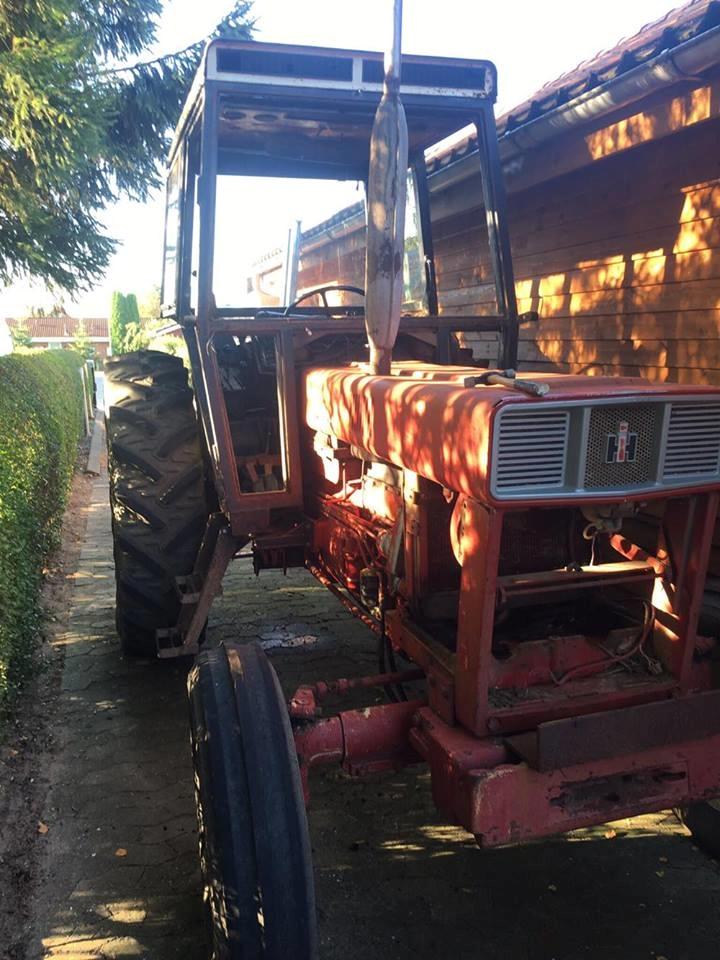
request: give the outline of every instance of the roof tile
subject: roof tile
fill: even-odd
[[[41,340],[47,338],[53,337],[75,338],[78,334],[78,329],[83,325],[86,336],[93,337],[108,338],[108,318],[77,318],[66,316],[46,316],[44,317],[7,318],[7,323],[11,330],[20,327],[26,329],[31,337]]]
[[[661,18],[646,25],[636,34],[621,40],[614,46],[581,63],[576,67],[544,85],[530,97],[501,116],[497,122],[499,137],[579,96],[693,37],[720,25],[720,0],[690,0],[685,4],[671,10]],[[476,147],[474,128],[468,127],[454,138],[430,152],[429,169],[436,170],[463,156]]]

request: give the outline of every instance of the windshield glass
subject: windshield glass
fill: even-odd
[[[295,267],[295,298],[318,286],[339,284],[365,288],[365,184],[355,182],[300,179],[220,176],[217,182],[217,194],[213,288],[217,307],[287,307],[288,271]],[[416,204],[410,181],[408,195],[404,268],[406,309],[423,309],[425,294],[425,277]],[[329,305],[356,304],[361,302],[357,294],[339,291],[328,295]],[[294,241],[299,221],[299,242]]]

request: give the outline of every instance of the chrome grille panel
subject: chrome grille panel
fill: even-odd
[[[608,499],[641,493],[704,486],[720,486],[720,400],[689,396],[680,400],[661,397],[622,398],[564,401],[546,400],[505,405],[499,410],[494,423],[490,471],[490,489],[497,500],[549,500],[603,495]]]
[[[653,403],[634,403],[636,404],[594,406],[591,410],[588,434],[584,485],[586,489],[622,489],[647,485],[655,481],[657,451],[661,440],[663,404]],[[627,424],[628,432],[636,438],[634,442],[637,451],[633,459],[622,462],[608,462],[608,439],[617,435],[621,424]]]
[[[714,477],[720,470],[720,402],[700,403],[674,403],[671,407],[666,443],[663,473],[663,480],[668,481],[688,479],[694,477]]]
[[[494,475],[495,488],[500,493],[518,492],[530,489],[550,489],[562,487],[565,481],[565,471],[570,414],[566,409],[519,409],[506,411],[500,420]]]

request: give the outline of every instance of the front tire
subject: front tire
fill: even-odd
[[[720,859],[720,799],[689,804],[682,812],[682,819],[685,825],[690,831],[694,840],[700,848],[713,857]]]
[[[116,583],[116,626],[125,655],[156,657],[156,629],[174,626],[179,616],[180,600],[175,587],[175,577],[191,573],[210,511],[199,429],[185,367],[179,358],[157,351],[138,351],[108,359],[105,365],[107,408],[106,421]]]
[[[317,944],[313,880],[309,836],[296,753],[287,711],[275,672],[258,645],[226,645],[201,652],[188,680],[201,864],[212,938],[213,960],[316,960]]]

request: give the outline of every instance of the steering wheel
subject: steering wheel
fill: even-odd
[[[288,316],[297,307],[305,301],[314,296],[320,296],[324,311],[329,319],[332,315],[332,307],[328,304],[327,295],[330,292],[347,292],[356,294],[365,297],[365,290],[356,286],[344,284],[327,284],[307,291],[287,307],[284,312],[284,316]]]

